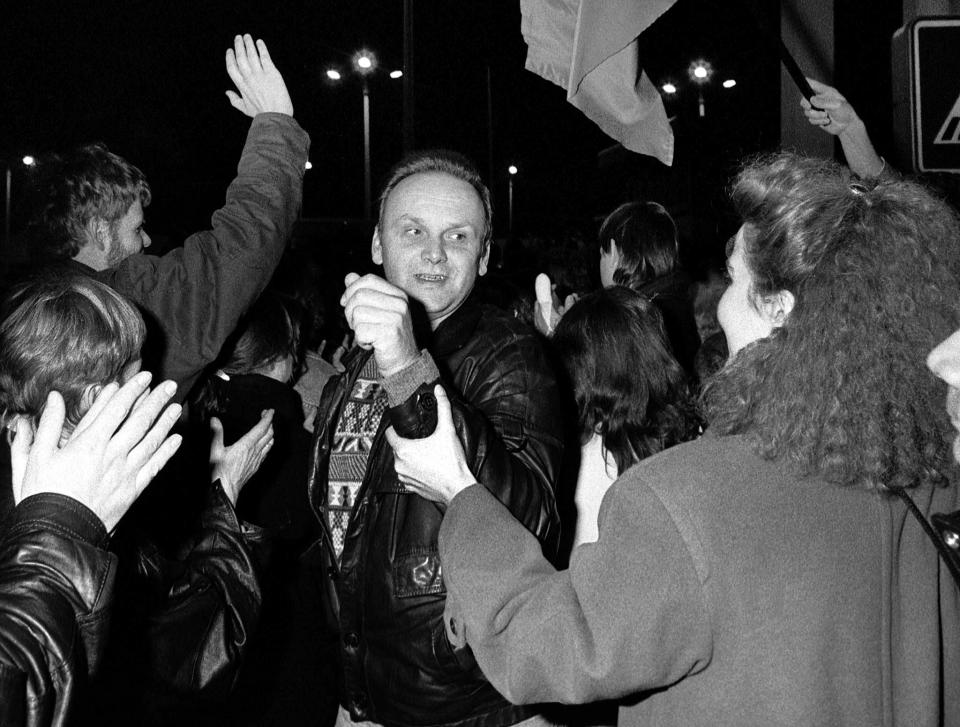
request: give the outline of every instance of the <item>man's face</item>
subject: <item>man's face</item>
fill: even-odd
[[[144,215],[141,203],[137,199],[130,207],[125,214],[116,224],[110,228],[107,255],[107,262],[110,267],[114,267],[127,257],[133,254],[142,252],[143,248],[150,247],[151,241],[144,229]]]
[[[957,331],[933,349],[927,357],[927,365],[934,374],[949,385],[946,401],[947,412],[955,429],[960,433],[960,331]],[[954,442],[954,456],[960,463],[960,435]]]
[[[386,278],[424,306],[433,329],[463,304],[473,288],[477,277],[486,273],[489,247],[482,244],[485,233],[483,204],[477,191],[467,182],[440,171],[416,174],[401,181],[390,194],[386,202],[381,222],[374,234],[371,253],[374,263],[383,265]]]

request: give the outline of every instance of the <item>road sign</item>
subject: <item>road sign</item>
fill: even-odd
[[[895,33],[892,40],[892,64],[894,131],[899,153],[903,159],[910,159],[916,172],[960,172],[960,17],[924,17],[915,19]]]

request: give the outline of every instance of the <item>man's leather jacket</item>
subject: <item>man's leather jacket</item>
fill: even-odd
[[[514,724],[536,712],[509,704],[487,682],[467,649],[455,652],[446,639],[442,618],[446,595],[436,541],[443,515],[443,507],[407,492],[397,478],[384,430],[391,423],[402,437],[427,436],[435,424],[436,406],[433,388],[438,373],[452,400],[455,423],[473,472],[544,543],[547,553],[554,553],[560,531],[554,492],[562,455],[561,418],[555,380],[538,337],[532,330],[500,310],[468,300],[435,330],[433,342],[421,356],[431,372],[396,405],[389,380],[383,382],[393,405],[380,422],[347,531],[340,565],[336,561],[324,510],[330,446],[346,398],[370,353],[356,350],[346,359],[347,372],[327,384],[318,407],[309,490],[312,506],[321,521],[324,539],[312,550],[329,604],[328,618],[339,635],[341,670],[340,699],[355,720],[370,720],[393,727],[430,725],[485,726]]]

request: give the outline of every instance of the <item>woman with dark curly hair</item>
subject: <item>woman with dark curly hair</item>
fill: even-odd
[[[447,634],[456,648],[467,644],[490,681],[515,703],[622,698],[619,725],[960,725],[960,592],[929,538],[892,488],[906,488],[923,515],[960,509],[949,422],[942,405],[945,387],[923,366],[926,352],[960,325],[960,222],[955,212],[917,184],[904,181],[865,187],[833,163],[783,154],[749,163],[736,178],[731,194],[745,221],[731,246],[730,283],[718,311],[733,357],[705,392],[710,431],[702,438],[667,450],[632,467],[610,488],[601,508],[598,541],[575,549],[568,570],[557,572],[543,558],[538,545],[466,468],[438,386],[438,432],[423,441],[392,438],[396,471],[411,490],[448,504],[439,540],[447,595]]]
[[[578,512],[574,544],[596,541],[598,512],[604,494],[617,477],[637,462],[668,447],[694,438],[700,433],[700,422],[685,374],[669,350],[659,312],[645,297],[627,288],[613,287],[591,293],[568,310],[557,326],[552,341],[566,372],[576,400],[582,449],[575,499]]]

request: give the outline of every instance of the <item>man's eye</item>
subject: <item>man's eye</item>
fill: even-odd
[[[421,234],[421,229],[412,227],[405,230],[405,234],[416,236]]]
[[[467,239],[467,234],[459,232],[448,233],[448,238],[455,241],[463,241]]]

